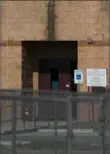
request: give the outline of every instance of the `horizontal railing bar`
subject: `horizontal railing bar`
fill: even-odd
[[[69,99],[67,98],[60,98],[55,96],[49,97],[51,96],[44,96],[46,97],[40,96],[42,97],[38,96],[25,96],[21,95],[23,96],[19,95],[21,96],[17,95],[0,95],[0,100],[10,100],[8,101],[12,100],[11,101],[15,100],[19,100],[20,102],[20,100],[29,101],[50,101],[55,102],[53,101],[58,101],[58,103],[61,102],[65,102]],[[92,97],[86,98],[79,96],[81,97],[73,97],[70,99],[74,102],[75,101],[81,102],[80,101],[82,102],[83,101],[90,103],[88,102],[91,101],[93,102],[91,103],[95,103],[93,101],[99,101],[100,101],[100,97]]]
[[[100,92],[95,93],[83,92],[75,92],[63,91],[49,90],[40,90],[26,89],[0,89],[0,92],[22,92],[20,93],[25,92],[23,93],[28,92],[33,93],[37,92],[35,93],[41,93],[41,94],[45,93],[48,94],[46,93],[52,94],[50,93],[55,94],[66,94],[79,95],[83,95],[94,96],[98,96],[96,95],[101,96],[105,95],[103,96],[105,96],[109,93],[104,92],[106,93],[98,93]]]
[[[44,97],[32,96],[25,96],[11,95],[0,95],[0,100],[9,100],[13,101],[14,100],[18,100],[31,101],[57,101],[64,102],[67,100],[65,99],[57,98],[55,97],[52,99],[51,100],[49,96],[48,98],[46,97],[42,98]]]

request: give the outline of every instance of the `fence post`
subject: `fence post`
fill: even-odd
[[[105,154],[105,102],[103,97],[101,97],[100,105],[99,116],[99,121],[100,125],[99,132],[101,139],[101,153],[99,154]]]
[[[73,136],[72,127],[72,102],[70,98],[67,100],[67,114],[68,128],[67,132],[68,142],[68,148],[67,146],[68,150],[68,154],[72,154],[72,140]]]
[[[1,133],[2,129],[2,127],[1,129],[2,125],[1,123],[2,117],[2,113],[1,104],[1,100],[0,103],[0,147],[1,147],[1,135],[2,131]],[[1,149],[1,148],[0,148],[0,149]]]
[[[12,154],[16,154],[16,101],[12,101]]]
[[[57,102],[55,100],[54,105],[54,124],[55,138],[55,143],[54,141],[55,145],[54,143],[55,148],[54,146],[55,150],[55,154],[57,154],[57,139],[56,141],[57,135]]]

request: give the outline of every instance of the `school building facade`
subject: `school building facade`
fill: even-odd
[[[80,92],[85,92],[89,89],[86,84],[86,68],[103,68],[109,69],[109,17],[108,2],[94,1],[51,1],[53,0],[45,1],[37,1],[33,0],[29,1],[10,1],[6,0],[0,2],[1,12],[1,17],[0,37],[1,41],[0,50],[0,88],[32,88],[38,90],[48,90],[52,89],[53,81],[57,81],[58,89],[62,91],[65,90],[65,85],[72,80],[72,73],[74,69],[79,69],[84,70],[84,83],[79,87]],[[82,104],[81,108],[83,116],[81,116],[82,120],[86,119],[87,115],[84,111],[87,107]],[[74,83],[70,83],[70,90],[77,91],[77,87]]]

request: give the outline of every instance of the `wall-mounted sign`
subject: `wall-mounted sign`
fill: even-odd
[[[83,82],[83,70],[74,70],[74,83],[77,84],[82,84]]]
[[[87,69],[87,70],[86,74],[87,72],[86,76],[87,78],[86,77],[87,81],[87,86],[96,87],[106,87],[107,85],[107,69]]]

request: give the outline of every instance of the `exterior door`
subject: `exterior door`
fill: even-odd
[[[58,59],[54,60],[56,59],[52,60],[46,60],[42,61],[42,64],[40,64],[39,82],[39,90],[43,90],[43,91],[47,90],[56,89],[63,91],[67,91],[66,84],[71,83],[71,79],[70,64],[69,60]],[[46,103],[44,102],[40,102],[39,105],[39,114],[38,116],[39,120],[46,120],[53,119],[54,117],[54,105],[51,101],[51,100]],[[59,103],[57,107],[57,119],[60,120],[64,120],[66,115],[66,108],[65,104]],[[39,94],[43,97],[42,93]],[[70,90],[70,86],[68,90]]]
[[[63,91],[67,90],[71,90],[71,76],[70,65],[70,61],[68,60],[63,60],[60,66],[59,75],[59,90]],[[67,89],[66,85],[69,84],[69,86]]]
[[[43,72],[45,73],[39,73],[39,91],[43,91],[50,90],[51,89],[50,78],[50,73]]]
[[[40,60],[39,63],[39,94],[41,97],[45,97],[45,93],[47,96],[47,92],[45,92],[51,90],[51,81],[50,83],[51,78],[49,69],[49,65],[47,60]],[[53,108],[51,106],[50,102],[43,101],[40,101],[39,105],[38,103],[38,120],[43,120],[41,121],[48,120],[49,120],[49,115],[51,115],[53,111],[52,110],[52,109],[51,110],[48,108]]]
[[[71,74],[69,73],[60,73],[59,76],[59,90],[64,91],[71,90]],[[68,83],[69,87],[67,88],[66,86]]]
[[[69,83],[70,85],[70,80],[71,76],[70,73],[64,72],[66,73],[60,73],[59,76],[59,88],[60,90],[66,92],[64,91],[70,90],[70,86],[67,90],[66,85],[67,84]],[[67,110],[66,104],[62,103],[59,102],[59,104],[57,110],[59,112],[57,112],[59,120],[66,120],[66,114],[67,116],[66,112],[66,108]]]

